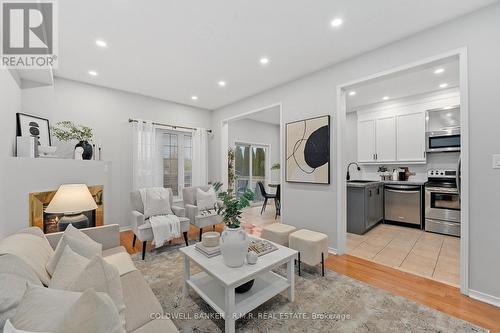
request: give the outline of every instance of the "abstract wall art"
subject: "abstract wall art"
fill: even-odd
[[[291,182],[321,184],[330,184],[330,116],[322,116],[314,118],[307,119],[286,124],[286,168],[285,173],[287,182]]]

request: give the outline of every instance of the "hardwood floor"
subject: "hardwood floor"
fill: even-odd
[[[356,257],[348,255],[336,256],[330,254],[325,263],[326,268],[336,272],[353,278],[373,286],[401,296],[443,312],[455,317],[465,320],[495,332],[500,333],[500,308],[474,300],[461,294],[459,289],[443,283],[408,273]],[[244,223],[253,227],[245,229],[253,234],[260,235],[261,226],[272,221],[267,215],[262,217],[251,210],[245,216]],[[121,233],[121,243],[127,250],[131,254],[141,251],[141,245],[138,241],[134,249],[132,245],[133,234],[130,230]],[[194,240],[198,239],[198,229],[190,226],[189,239]],[[176,244],[183,244],[184,240],[181,238],[171,241]],[[215,228],[219,232],[223,230],[223,225],[219,225]],[[151,250],[149,243],[147,251]]]

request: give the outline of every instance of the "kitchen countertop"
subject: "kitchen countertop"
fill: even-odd
[[[373,185],[375,183],[381,183],[391,185],[411,185],[422,186],[427,182],[422,180],[398,181],[389,181],[373,180],[372,182],[366,183],[351,183],[347,180],[347,186],[350,187],[356,187],[361,188],[365,187],[369,185]]]
[[[423,185],[428,181],[418,180],[410,180],[408,181],[381,181],[385,184],[404,185],[417,185],[421,186]]]

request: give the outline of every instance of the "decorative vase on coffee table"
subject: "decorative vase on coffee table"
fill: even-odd
[[[248,237],[245,231],[240,227],[236,228],[232,228],[226,227],[221,236],[220,241],[220,246],[221,252],[224,262],[228,267],[232,267],[234,268],[243,266],[248,251],[249,241]]]

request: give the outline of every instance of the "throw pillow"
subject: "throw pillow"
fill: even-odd
[[[198,209],[199,211],[209,209],[213,209],[217,201],[216,194],[213,188],[211,188],[207,191],[206,192],[202,190],[198,187],[197,190],[196,196]]]
[[[29,285],[16,314],[6,324],[4,333],[22,333],[26,332],[61,333],[71,332],[76,333],[90,332],[97,333],[125,333],[115,306],[109,296],[104,293],[98,293],[91,289],[81,293],[34,286]]]
[[[98,292],[103,292],[108,294],[114,303],[122,320],[123,327],[125,327],[125,306],[123,298],[122,287],[118,269],[112,265],[107,263],[102,257],[94,256],[84,269],[72,283],[68,286],[67,290],[74,291],[83,291],[91,288]]]
[[[0,254],[12,254],[21,259],[32,268],[44,285],[49,285],[50,277],[45,268],[46,265],[54,253],[54,251],[41,231],[37,227],[32,227],[18,232],[5,238],[0,241]]]
[[[81,296],[71,307],[68,312],[69,314],[58,329],[56,333],[65,333],[69,332],[74,333],[123,333],[125,332],[118,312],[113,302],[107,294],[101,293],[97,293],[92,289],[87,289]]]
[[[27,289],[22,299],[14,316],[10,320],[13,326],[18,329],[30,331],[45,332],[56,332],[67,316],[72,316],[67,312],[71,307],[80,297],[81,293],[65,291],[42,287],[35,286],[28,284]]]
[[[9,319],[7,319],[3,331],[3,333],[39,333],[41,332],[37,332],[22,330],[20,330],[13,327],[12,324]],[[45,332],[48,333],[50,332]]]
[[[6,320],[14,315],[20,302],[25,294],[28,282],[37,286],[43,286],[39,278],[30,266],[29,266],[22,260],[15,256],[10,254],[0,255],[0,332],[2,331],[2,327],[4,327]]]
[[[90,260],[76,253],[67,245],[66,245],[60,258],[58,262],[49,285],[50,288],[59,289],[67,289],[72,282],[78,277],[88,264]]]
[[[153,188],[139,189],[144,208],[144,218],[147,219],[153,216],[174,214],[173,213],[170,206],[170,193],[167,189],[160,187]]]
[[[51,275],[53,275],[58,262],[60,258],[63,253],[65,247],[68,246],[75,252],[80,255],[89,259],[97,255],[102,257],[102,245],[92,240],[92,239],[79,236],[74,237],[75,235],[71,231],[68,233],[65,232],[59,241],[59,242],[53,255],[47,263],[46,268],[47,272]],[[66,230],[71,229],[69,226]]]

